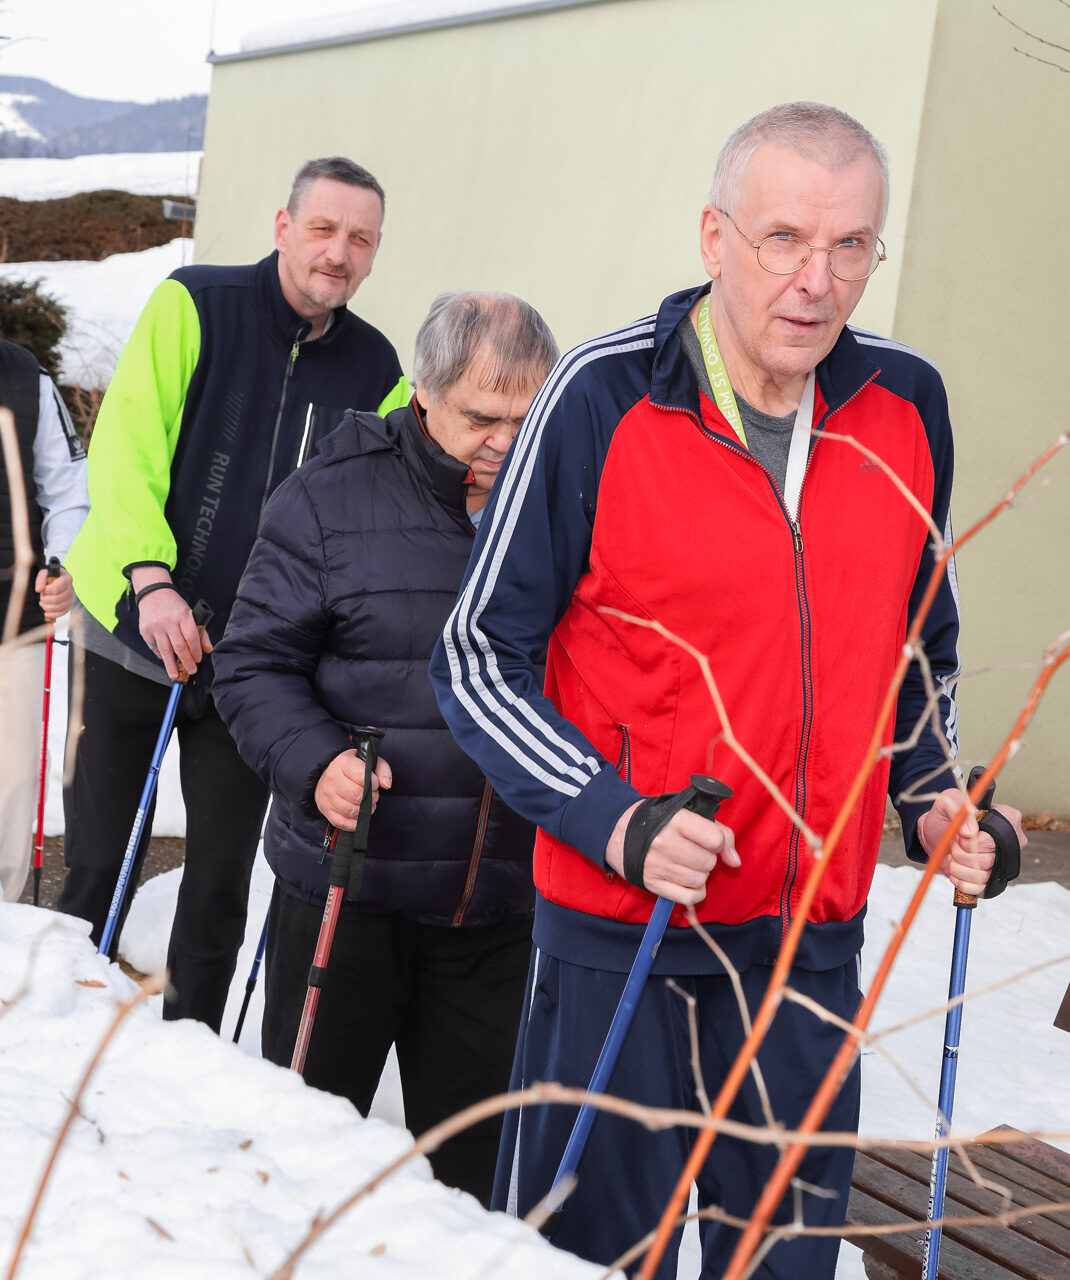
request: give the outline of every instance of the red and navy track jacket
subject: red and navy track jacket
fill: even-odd
[[[725,728],[695,656],[644,622],[657,622],[706,657],[731,730],[819,837],[827,833],[865,754],[915,609],[932,574],[931,530],[882,469],[854,445],[828,436],[849,436],[887,462],[947,538],[954,452],[943,384],[933,365],[903,345],[847,328],[817,370],[814,437],[793,524],[775,479],[742,447],[712,402],[701,394],[675,329],[701,293],[695,289],[666,298],[658,314],[575,348],[561,359],[536,398],[484,514],[461,594],[432,660],[432,675],[447,724],[510,805],[539,824],[534,860],[537,944],[559,958],[604,969],[627,969],[654,899],[605,867],[603,852],[618,817],[636,798],[681,789],[693,772],[712,773],[734,789],[720,816],[735,831],[742,867],[716,867],[698,912],[738,966],[773,962],[799,898],[813,852],[725,740]],[[953,574],[944,578],[922,634],[936,701],[914,662],[884,737],[885,753],[848,820],[804,933],[797,964],[818,970],[845,963],[859,949],[888,790],[899,808],[908,846],[929,794],[954,784],[941,736],[955,754],[958,611]],[[663,972],[716,971],[713,955],[690,928],[670,927],[655,964]],[[537,685],[537,661],[547,648],[546,688]]]

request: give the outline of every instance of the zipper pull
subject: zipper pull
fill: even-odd
[[[300,343],[296,338],[293,343],[290,355],[290,369],[298,358]]]
[[[803,540],[800,527],[796,519],[790,522],[791,526],[794,547],[796,554],[802,555],[803,550]]]

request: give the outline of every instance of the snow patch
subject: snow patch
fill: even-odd
[[[101,189],[115,189],[143,195],[178,195],[193,199],[198,191],[201,151],[180,152],[100,154],[60,159],[52,158],[20,158],[0,160],[0,191],[4,196],[27,200],[53,199]],[[0,105],[0,130],[12,128]],[[0,104],[24,95],[1,94]]]
[[[141,1005],[125,1021],[95,1072],[59,1158],[20,1266],[20,1280],[82,1279],[115,1274],[230,1280],[268,1274],[300,1240],[317,1214],[330,1208],[412,1147],[409,1133],[375,1119],[363,1120],[348,1102],[307,1087],[295,1073],[252,1059],[195,1022],[163,1023],[154,1011]],[[52,1143],[85,1066],[115,1014],[116,1000],[133,994],[133,984],[95,953],[79,923],[35,907],[0,903],[0,1001],[4,1001],[0,1061],[5,1083],[0,1102],[0,1239],[4,1258],[15,1241]],[[311,1280],[359,1273],[389,1278],[433,1274],[437,1280],[469,1280],[474,1275],[508,1275],[514,1280],[594,1280],[603,1270],[550,1247],[533,1229],[500,1214],[487,1214],[472,1197],[435,1183],[423,1158],[407,1163],[323,1236],[298,1269]]]
[[[8,133],[20,137],[44,141],[44,136],[33,125],[28,122],[18,109],[18,104],[40,102],[39,98],[33,95],[8,92],[2,92],[0,96],[0,133]]]
[[[193,240],[178,238],[166,244],[136,253],[113,255],[98,262],[77,261],[8,263],[0,264],[0,278],[40,281],[44,290],[69,308],[68,331],[59,348],[61,357],[61,381],[87,388],[105,388],[113,375],[116,361],[153,289],[176,268],[192,261]]]

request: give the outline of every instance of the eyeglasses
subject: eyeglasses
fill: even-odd
[[[815,251],[827,252],[830,273],[840,281],[855,282],[869,278],[886,258],[885,246],[878,236],[874,245],[858,237],[847,237],[831,247],[813,246],[787,231],[776,232],[757,242],[750,240],[726,211],[720,210],[738,232],[756,252],[758,264],[766,271],[778,275],[794,274],[806,265]]]

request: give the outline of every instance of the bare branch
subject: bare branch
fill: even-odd
[[[993,11],[1002,19],[1015,29],[1041,44],[1062,52],[1070,53],[1070,48],[1065,47],[1037,35],[1014,21],[993,5]]]
[[[726,743],[742,761],[798,830],[819,860],[822,856],[822,842],[793,808],[768,775],[735,736],[724,704],[705,655],[687,641],[671,632],[658,621],[639,617],[608,606],[601,606],[599,612],[619,618],[634,625],[654,630],[692,656],[698,665],[718,714]]]

